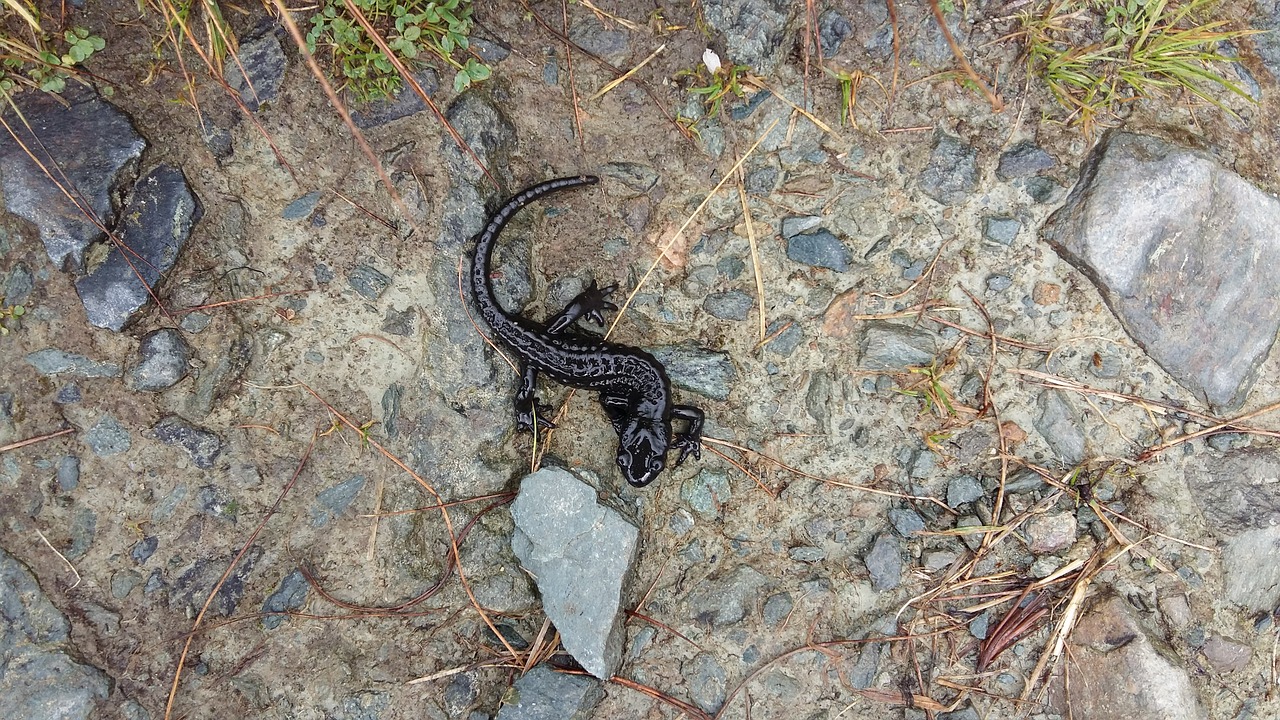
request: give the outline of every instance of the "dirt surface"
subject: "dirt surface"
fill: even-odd
[[[1001,525],[1029,510],[1077,518],[1084,498],[1043,485],[1004,497],[1001,519],[991,520],[999,485],[1034,466],[1065,480],[1073,469],[1037,425],[1046,401],[1030,370],[1209,413],[1134,345],[1088,280],[1038,239],[1037,228],[1063,199],[1091,142],[1055,121],[1062,111],[1023,69],[1010,15],[1023,3],[974,2],[950,15],[966,55],[1004,101],[1001,110],[955,79],[955,61],[925,4],[897,4],[901,52],[893,99],[867,80],[850,125],[839,125],[839,87],[805,57],[803,4],[794,7],[780,67],[763,81],[830,127],[824,130],[773,96],[742,119],[710,119],[689,137],[669,118],[699,103],[673,77],[697,65],[708,44],[730,61],[720,34],[708,41],[687,3],[662,7],[669,32],[646,30],[651,5],[604,8],[637,23],[613,61],[626,70],[666,43],[633,82],[591,99],[616,74],[566,45],[514,2],[481,8],[476,35],[510,48],[469,106],[446,88],[436,95],[501,187],[484,178],[429,110],[365,133],[403,205],[399,207],[291,44],[280,96],[245,120],[214,81],[198,78],[199,113],[183,97],[184,80],[167,48],[151,60],[158,19],[113,23],[127,8],[91,2],[82,19],[108,40],[93,66],[150,144],[142,165],[180,165],[205,211],[177,265],[157,290],[170,313],[152,309],[120,335],[88,326],[70,276],[53,268],[30,227],[0,215],[4,272],[23,262],[37,279],[22,326],[0,340],[0,389],[13,393],[12,429],[0,445],[72,427],[76,432],[3,453],[3,548],[26,563],[71,622],[74,651],[115,683],[97,718],[490,718],[518,673],[474,606],[531,644],[544,626],[535,592],[510,551],[511,517],[501,505],[482,514],[459,545],[466,585],[454,573],[430,599],[406,606],[452,568],[449,538],[529,472],[534,456],[597,474],[602,495],[642,528],[623,670],[589,718],[679,718],[682,710],[649,691],[711,710],[725,702],[723,718],[939,717],[1059,716],[1063,707],[1018,700],[1070,599],[1070,581],[1046,593],[1054,610],[979,676],[970,619],[999,623],[1013,598],[987,612],[929,594],[957,582],[947,558],[963,563],[982,536],[946,534],[958,524]],[[542,393],[564,411],[545,448],[513,430],[509,401],[516,377],[466,323],[453,272],[485,207],[534,181],[587,171],[603,175],[600,187],[559,196],[519,216],[498,255],[505,289],[532,317],[548,317],[590,279],[638,290],[614,337],[642,347],[693,346],[725,353],[735,373],[725,402],[677,389],[680,400],[704,407],[714,444],[643,491],[625,486],[614,467],[612,430],[592,397],[547,386]],[[1125,515],[1174,540],[1116,521],[1142,548],[1104,568],[1085,593],[1128,597],[1149,619],[1211,718],[1277,718],[1274,624],[1224,600],[1220,543],[1183,477],[1219,461],[1201,439],[1138,462],[1140,451],[1195,428],[1116,396],[1070,393],[1087,450],[1080,473]],[[1246,46],[1245,65],[1265,88],[1259,106],[1229,99],[1240,119],[1180,97],[1134,104],[1125,127],[1205,149],[1263,189],[1277,191],[1274,81]],[[1083,520],[1072,543],[1046,552],[1019,535],[993,542],[972,577],[1000,574],[1016,590],[1044,569],[1106,554],[1116,537]],[[180,327],[194,354],[190,377],[160,394],[130,389],[140,337],[160,327]],[[866,366],[868,330],[889,322],[925,333],[936,346],[932,400],[928,373]],[[851,2],[839,8],[856,23],[839,53],[826,61],[894,86],[893,54],[868,53],[884,4]],[[920,189],[940,132],[958,138],[976,157],[975,186],[944,205]],[[813,215],[845,244],[853,261],[843,273],[789,260],[783,218]],[[996,171],[1002,153],[1027,140],[1054,158],[1044,203]],[[41,375],[23,358],[49,346],[124,366],[122,379]],[[174,413],[214,433],[223,446],[208,470],[181,446],[159,442],[152,427]],[[279,627],[264,627],[264,603],[298,567],[314,584]],[[107,414],[131,435],[127,452],[100,455],[83,438]],[[1204,656],[1204,637],[1227,637],[1252,650],[1242,667],[1226,671]],[[754,299],[745,320],[718,319],[703,306],[708,295],[734,290]],[[694,211],[740,158],[759,247],[755,263],[735,178]],[[902,564],[893,583],[874,577],[866,558],[883,536]],[[889,525],[889,510],[912,508],[936,534],[901,538]],[[1244,410],[1265,406],[1280,395],[1273,352]],[[234,151],[221,160],[201,141],[200,117],[230,129]],[[371,267],[391,280],[375,298],[360,294],[348,279]],[[976,478],[983,497],[948,508],[948,492],[961,476]],[[1007,246],[983,235],[989,216],[1022,223]],[[312,190],[322,194],[310,217],[285,219],[283,208]],[[222,575],[230,572],[184,657],[186,636]],[[62,457],[79,457],[78,485],[68,489],[55,478]],[[802,649],[809,643],[909,635],[915,640]],[[531,8],[557,30],[564,22],[559,4]],[[587,7],[568,5],[568,24],[598,23]],[[239,300],[197,312],[209,321],[196,332],[185,308]],[[1163,603],[1184,597],[1188,615],[1177,625]],[[718,489],[704,512],[691,500],[707,482]],[[241,32],[257,25],[260,9],[231,17]],[[1241,444],[1274,454],[1274,438],[1243,437]],[[762,346],[757,266],[770,338]],[[441,513],[426,506],[484,496]],[[657,182],[619,178],[640,168]],[[57,399],[74,384],[79,402]]]

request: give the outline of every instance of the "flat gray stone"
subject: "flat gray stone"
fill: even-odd
[[[1075,717],[1102,720],[1130,720],[1134,718],[1160,718],[1164,720],[1202,720],[1207,717],[1192,686],[1186,669],[1177,662],[1176,655],[1145,629],[1126,602],[1113,596],[1098,599],[1084,612],[1069,639],[1070,677],[1070,709]],[[1060,712],[1066,713],[1067,702],[1062,676],[1058,674],[1051,686],[1051,700]],[[1088,692],[1079,692],[1077,688],[1088,688]]]
[[[1055,553],[1072,545],[1076,539],[1078,527],[1076,516],[1070,512],[1059,512],[1037,515],[1029,519],[1024,526],[1030,551],[1036,554],[1044,554]]]
[[[741,321],[747,319],[749,313],[754,304],[753,296],[741,291],[733,290],[724,292],[711,293],[707,295],[703,302],[703,308],[712,316],[720,319]]]
[[[382,98],[352,109],[351,114],[352,121],[361,129],[368,129],[381,126],[425,110],[428,106],[413,88],[405,85],[396,96],[389,98]],[[425,68],[413,75],[425,94],[434,99],[439,87],[439,75],[433,68]]]
[[[207,470],[212,468],[217,457],[221,451],[223,444],[219,436],[205,428],[193,424],[179,416],[171,415],[161,419],[152,429],[154,436],[163,443],[181,447],[185,450],[198,468]]]
[[[323,526],[348,509],[368,480],[364,475],[356,475],[349,479],[327,488],[317,494],[316,501],[311,509],[312,527],[318,527]]]
[[[390,285],[391,279],[385,274],[369,265],[360,265],[353,268],[347,275],[349,285],[359,294],[367,300],[377,300]]]
[[[560,673],[545,664],[539,664],[515,681],[503,699],[496,720],[588,720],[591,716],[591,711],[604,696],[604,691],[599,681],[590,677]]]
[[[711,30],[723,34],[726,57],[721,58],[723,62],[749,65],[759,74],[767,77],[773,73],[784,58],[789,46],[788,28],[797,6],[788,0],[704,0],[701,4],[703,16]]]
[[[70,89],[59,98],[42,92],[23,93],[17,102],[35,137],[5,108],[10,124],[27,148],[45,147],[53,157],[39,156],[47,167],[55,162],[70,183],[69,189],[106,228],[116,224],[110,198],[121,185],[127,183],[146,145],[126,115],[91,91]],[[40,169],[6,131],[0,134],[0,180],[8,211],[35,224],[51,261],[61,269],[82,273],[86,248],[103,233]]]
[[[819,229],[812,232],[797,234],[787,238],[787,257],[793,261],[813,267],[827,268],[837,272],[847,272],[852,266],[853,254],[842,241],[828,230]]]
[[[1280,550],[1280,525],[1245,531],[1230,540],[1222,554],[1227,600],[1254,612],[1273,612],[1280,604],[1280,563],[1275,562]]]
[[[870,576],[873,589],[879,592],[883,592],[895,589],[900,585],[903,567],[900,539],[892,533],[886,532],[878,535],[864,559],[864,563]]]
[[[283,613],[303,607],[310,588],[305,576],[300,570],[295,570],[282,579],[276,590],[267,598],[262,607],[262,613]],[[274,629],[280,626],[287,618],[281,614],[272,614],[262,618],[263,628]]]
[[[983,498],[986,493],[982,486],[975,477],[968,475],[962,475],[954,478],[948,483],[947,498],[947,505],[953,508]]]
[[[241,100],[250,111],[257,111],[262,104],[274,99],[282,86],[287,63],[280,41],[274,34],[275,24],[271,23],[257,29],[246,37],[241,38],[235,61],[229,60],[224,65],[224,79],[232,89],[239,94]]]
[[[694,476],[686,480],[681,487],[681,497],[689,508],[705,519],[714,519],[719,516],[721,507],[732,497],[727,474],[722,472],[703,468]]]
[[[704,712],[715,713],[723,706],[727,691],[727,676],[724,667],[709,653],[703,652],[698,654],[681,668],[686,679],[690,700]]]
[[[638,553],[639,530],[615,511],[598,504],[596,490],[565,469],[545,468],[523,478],[511,511],[516,527],[511,547],[523,566],[536,580],[546,614],[560,634],[565,648],[587,672],[603,680],[613,676],[620,663],[624,637],[622,596]]]
[[[1086,442],[1079,415],[1060,390],[1044,390],[1040,395],[1037,402],[1041,411],[1033,423],[1034,426],[1057,456],[1067,465],[1076,465],[1083,461],[1086,453]]]
[[[736,376],[736,371],[727,353],[708,350],[689,343],[648,349],[663,366],[674,386],[720,401],[727,400]]]
[[[1021,177],[1033,176],[1051,169],[1057,164],[1054,158],[1030,141],[1024,141],[1014,145],[1001,155],[997,169],[997,176],[1005,180]]]
[[[974,190],[977,184],[977,154],[974,148],[965,144],[958,138],[939,131],[935,139],[935,143],[927,165],[919,180],[919,187],[928,196],[945,205],[952,205],[962,200]]]
[[[99,419],[84,435],[84,441],[97,456],[110,456],[128,451],[131,446],[131,435],[111,414],[104,414]]]
[[[55,348],[46,348],[26,355],[26,361],[41,374],[46,376],[67,375],[86,378],[120,377],[122,373],[120,366],[112,363],[95,361],[82,355],[71,353]]]
[[[179,330],[164,328],[149,333],[141,340],[139,348],[139,361],[131,374],[132,386],[139,391],[159,392],[172,386],[185,377],[192,352]]]
[[[136,182],[121,215],[121,221],[113,231],[128,253],[112,242],[101,264],[87,268],[87,274],[77,279],[75,284],[90,324],[119,332],[152,300],[153,289],[175,263],[194,225],[202,215],[200,204],[190,190],[180,168],[162,164]]]
[[[66,618],[46,597],[30,571],[19,561],[0,548],[0,616],[5,620],[0,626],[0,703],[6,717],[58,720],[82,720],[93,717],[110,692],[110,681],[106,674],[95,667],[77,662],[67,650],[70,626]]]
[[[1223,453],[1222,457],[1201,463],[1189,462],[1184,465],[1184,476],[1192,497],[1200,508],[1210,530],[1220,537],[1231,537],[1244,531],[1280,525],[1280,458],[1272,448],[1244,448]]]
[[[887,322],[867,322],[861,344],[860,366],[865,369],[896,371],[918,366],[928,366],[933,362],[937,352],[936,335],[928,330]]]
[[[749,610],[755,603],[757,595],[770,584],[766,577],[748,565],[741,565],[725,572],[719,572],[688,595],[687,605],[694,620],[717,627],[724,627],[736,624],[744,618]]]
[[[898,533],[904,537],[909,537],[926,529],[926,525],[921,517],[915,510],[904,508],[889,510],[889,516],[890,522]]]
[[[987,239],[1007,246],[1011,246],[1021,228],[1021,222],[1015,218],[998,216],[984,217],[984,235]]]
[[[1274,282],[1274,268],[1280,265],[1280,201],[1247,182],[1206,153],[1185,149],[1157,138],[1121,132],[1108,132],[1086,160],[1077,183],[1064,204],[1046,223],[1042,234],[1055,250],[1092,280],[1129,335],[1178,382],[1215,409],[1232,409],[1242,404],[1280,329],[1280,286]]]

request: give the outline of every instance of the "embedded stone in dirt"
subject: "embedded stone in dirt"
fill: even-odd
[[[251,111],[257,111],[262,104],[273,99],[277,96],[282,85],[287,64],[287,60],[280,42],[274,32],[278,26],[274,23],[267,23],[252,31],[247,37],[241,38],[235,61],[226,63],[224,67],[224,78],[231,89],[238,93],[245,106]]]
[[[1207,153],[1182,148],[1157,138],[1122,132],[1109,132],[1091,152],[1067,201],[1047,222],[1042,233],[1055,250],[1093,281],[1130,336],[1178,382],[1214,408],[1229,409],[1242,404],[1280,328],[1280,288],[1272,280],[1272,270],[1280,261],[1280,239],[1274,231],[1280,223],[1280,202],[1229,170]]]
[[[709,27],[724,36],[726,55],[722,60],[725,64],[746,64],[765,77],[771,75],[784,58],[789,36],[787,30],[794,8],[789,0],[705,0],[702,4],[703,15]]]
[[[571,675],[558,672],[545,664],[539,664],[514,682],[504,698],[496,720],[584,720],[590,716],[590,711],[605,696],[598,680],[580,675]]]
[[[936,351],[936,335],[930,331],[889,322],[872,321],[867,323],[861,346],[860,367],[864,369],[896,371],[915,366],[928,366],[933,362]]]
[[[206,470],[211,469],[223,446],[221,438],[213,432],[195,425],[176,415],[170,415],[160,420],[153,428],[154,436],[163,443],[181,447],[186,450],[196,466]]]
[[[672,382],[677,387],[697,393],[713,399],[723,401],[728,399],[736,373],[727,353],[707,350],[690,343],[648,349],[664,367]]]
[[[516,526],[511,545],[522,566],[535,578],[548,617],[560,633],[565,649],[591,674],[604,680],[612,676],[620,664],[623,639],[622,595],[636,558],[640,531],[617,512],[598,503],[596,490],[565,469],[545,468],[523,478],[511,511]]]
[[[974,148],[964,143],[958,138],[939,131],[928,163],[919,180],[919,187],[928,196],[945,205],[952,205],[961,201],[975,189],[978,180],[976,159],[977,154]]]
[[[146,145],[126,115],[91,91],[70,90],[60,97],[41,92],[24,92],[18,104],[35,137],[22,123],[9,122],[20,139],[66,186],[66,190],[101,224],[109,228],[115,223],[111,202],[113,191],[128,180]],[[58,267],[82,273],[86,248],[103,234],[99,225],[86,216],[6,132],[0,134],[0,182],[8,211],[35,223],[50,258]]]
[[[1119,719],[1157,717],[1169,720],[1199,720],[1205,716],[1185,668],[1171,660],[1177,656],[1158,647],[1158,640],[1149,635],[1127,603],[1118,597],[1111,597],[1094,603],[1082,616],[1069,640],[1072,647],[1067,654],[1071,689],[1088,688],[1087,692],[1070,692],[1070,708],[1076,717]],[[1063,686],[1063,676],[1057,675],[1051,686],[1053,703],[1063,712],[1068,702]]]
[[[5,716],[17,718],[55,717],[70,720],[89,718],[109,694],[111,685],[107,676],[98,668],[78,662],[62,647],[68,643],[70,627],[66,617],[45,596],[32,573],[19,561],[0,548],[0,616],[5,617],[5,631],[0,634],[0,666],[6,669],[0,676],[0,698],[4,698]]]
[[[194,225],[202,215],[200,204],[192,194],[180,168],[162,164],[137,181],[123,211],[121,224],[115,228],[115,234],[127,251],[112,242],[105,260],[75,282],[90,324],[118,332],[123,329],[152,298],[154,288],[175,263]]]
[[[144,336],[139,347],[140,361],[131,374],[133,388],[143,391],[158,392],[174,385],[186,375],[192,351],[178,330],[163,327]]]

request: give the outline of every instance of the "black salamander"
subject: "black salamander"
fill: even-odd
[[[625,479],[637,488],[651,483],[664,468],[668,449],[680,450],[677,466],[689,455],[700,457],[703,412],[694,406],[673,404],[668,376],[662,364],[644,350],[569,332],[570,326],[582,316],[603,326],[602,310],[618,310],[607,298],[617,287],[598,288],[595,282],[571,301],[564,310],[544,325],[505,311],[495,300],[490,277],[490,264],[494,243],[512,216],[523,207],[548,194],[599,182],[597,177],[583,176],[551,180],[532,186],[512,197],[496,211],[478,236],[471,267],[471,285],[474,303],[496,337],[513,350],[521,366],[521,376],[515,398],[517,429],[525,431],[555,427],[546,417],[548,410],[535,401],[535,381],[540,373],[568,386],[598,392],[599,399],[618,436],[617,463]],[[686,432],[672,435],[672,419],[687,421]]]

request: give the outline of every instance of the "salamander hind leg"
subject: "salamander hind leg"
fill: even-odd
[[[556,425],[547,417],[551,411],[547,406],[539,404],[536,400],[535,392],[537,372],[531,365],[526,363],[522,366],[520,384],[515,395],[516,428],[522,432],[533,432],[536,424],[538,431],[553,429]]]
[[[606,299],[618,287],[614,284],[601,289],[593,279],[588,288],[579,294],[567,305],[563,311],[549,321],[547,325],[547,331],[552,334],[560,333],[581,317],[585,317],[596,324],[603,326],[605,321],[601,310],[614,311],[618,309],[616,305]]]
[[[680,456],[676,463],[677,468],[690,454],[696,459],[700,459],[702,431],[705,415],[698,407],[683,405],[674,405],[671,411],[671,418],[685,420],[688,424],[686,431],[675,436],[672,442],[672,447],[681,451]]]

